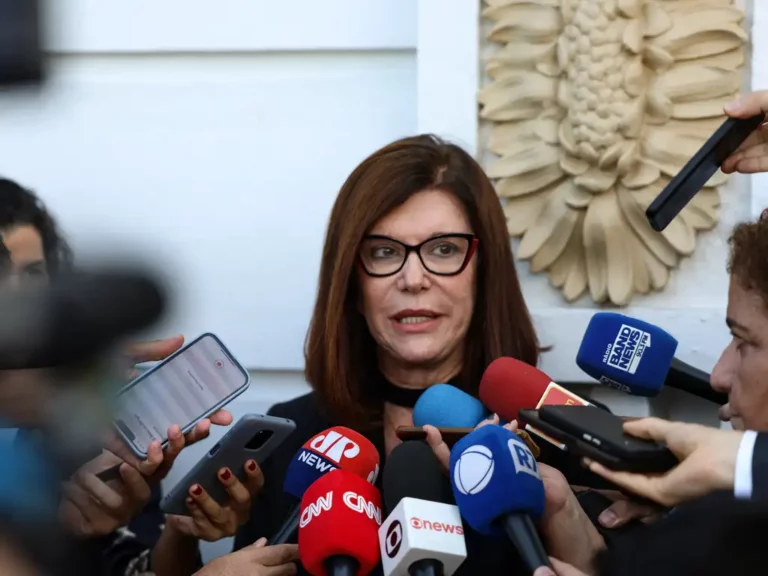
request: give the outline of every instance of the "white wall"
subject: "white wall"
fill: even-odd
[[[302,344],[311,310],[327,216],[344,177],[370,152],[416,130],[415,4],[408,0],[350,0],[277,2],[266,0],[140,2],[87,0],[51,1],[49,17],[50,79],[40,93],[20,92],[4,98],[0,110],[0,170],[40,191],[70,233],[78,256],[128,250],[155,264],[170,280],[177,303],[164,326],[154,332],[217,333],[249,369],[300,369],[303,363]]]
[[[361,158],[386,142],[406,134],[430,130],[453,139],[474,152],[479,149],[476,92],[481,83],[477,0],[305,0],[137,1],[68,0],[53,2],[50,16],[52,77],[46,92],[3,97],[0,107],[0,172],[37,189],[55,209],[81,251],[91,250],[94,236],[137,247],[169,266],[180,292],[177,310],[160,332],[215,330],[252,369],[252,389],[232,406],[234,413],[263,412],[272,404],[307,391],[300,371],[301,349],[314,294],[322,237],[331,203],[345,176]],[[720,226],[700,239],[696,255],[683,263],[664,293],[642,298],[627,312],[664,327],[680,340],[679,357],[709,371],[729,338],[723,322],[727,283],[724,240],[731,226],[768,204],[768,178],[736,178],[724,192]],[[556,380],[576,382],[587,379],[574,364],[577,346],[593,308],[587,300],[567,307],[543,277],[529,275],[524,263],[519,266],[526,296],[545,344],[555,344],[541,367]],[[651,413],[715,423],[713,408],[672,390],[650,404],[602,389],[591,391],[625,415]],[[768,41],[754,33],[752,88],[768,88]],[[171,485],[222,432],[206,443],[186,451],[168,481]],[[768,28],[768,3],[756,2],[750,26],[756,31]],[[206,557],[227,550],[228,542],[205,547]],[[302,266],[298,280],[290,266]]]

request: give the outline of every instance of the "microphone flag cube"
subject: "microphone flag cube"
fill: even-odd
[[[408,569],[414,562],[425,559],[435,559],[442,563],[444,576],[449,576],[455,572],[467,556],[462,520],[458,508],[454,505],[406,497],[398,504],[379,529],[379,539],[383,570],[386,576],[408,576]]]

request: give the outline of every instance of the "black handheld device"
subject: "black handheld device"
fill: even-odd
[[[611,469],[643,473],[664,473],[678,464],[678,460],[669,449],[658,443],[630,436],[623,432],[623,422],[621,418],[594,406],[545,405],[538,410],[525,409],[520,411],[520,418],[542,432],[565,445],[569,452],[575,455],[589,458]]]
[[[729,156],[765,121],[765,113],[745,119],[728,118],[705,143],[694,156],[670,182],[646,209],[646,216],[653,229],[660,232],[664,230],[717,171],[725,160]]]
[[[264,415],[249,414],[242,417],[198,462],[162,499],[160,506],[164,513],[178,515],[191,515],[186,503],[189,489],[193,484],[198,484],[218,503],[225,504],[229,498],[225,488],[218,478],[218,471],[226,467],[242,482],[246,481],[244,465],[250,458],[261,464],[295,431],[296,423],[288,419]]]

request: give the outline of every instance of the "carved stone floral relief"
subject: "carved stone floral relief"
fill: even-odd
[[[485,62],[489,82],[480,92],[481,120],[492,124],[487,149],[498,157],[486,167],[505,203],[509,234],[521,238],[516,256],[529,261],[532,272],[545,272],[568,301],[574,301],[588,290],[594,302],[627,305],[635,294],[664,289],[672,269],[695,249],[697,233],[716,226],[719,202],[718,188],[726,179],[719,171],[662,234],[651,229],[643,213],[649,204],[724,120],[723,105],[740,91],[746,34],[742,27],[743,12],[729,0],[484,0],[483,16],[492,22],[486,39],[498,47]]]

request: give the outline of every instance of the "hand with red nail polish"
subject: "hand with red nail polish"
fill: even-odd
[[[191,516],[167,516],[167,528],[182,534],[210,542],[234,535],[238,527],[248,521],[253,498],[261,491],[264,481],[261,470],[255,461],[249,459],[244,466],[244,483],[228,468],[223,468],[218,471],[218,479],[225,488],[229,497],[226,503],[217,502],[199,485],[190,486],[188,506]]]

